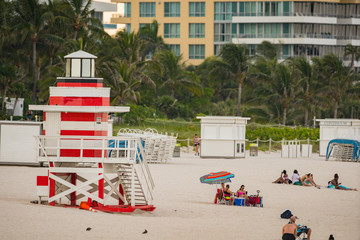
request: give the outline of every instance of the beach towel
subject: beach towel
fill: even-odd
[[[332,185],[332,184],[327,187],[331,189],[336,189],[334,185]],[[341,187],[345,189],[349,189],[349,188],[342,185],[339,185],[339,187]]]

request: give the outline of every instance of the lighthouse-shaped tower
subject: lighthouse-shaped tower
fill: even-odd
[[[114,137],[108,130],[108,112],[128,112],[130,107],[118,107],[110,106],[110,88],[103,87],[103,78],[95,78],[95,61],[97,57],[84,51],[78,51],[64,57],[66,62],[65,77],[57,77],[57,87],[50,87],[49,105],[30,105],[29,109],[37,111],[43,111],[44,128],[43,135],[38,137],[39,161],[48,163],[49,169],[49,204],[53,205],[64,202],[73,205],[79,205],[80,201],[89,200],[96,201],[99,210],[110,211],[132,211],[136,208],[141,208],[145,210],[153,210],[154,206],[150,205],[152,198],[152,191],[154,186],[139,139],[134,138]]]

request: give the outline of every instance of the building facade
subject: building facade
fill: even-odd
[[[255,55],[256,46],[265,40],[279,45],[281,60],[293,56],[305,55],[310,58],[316,56],[322,56],[333,53],[343,57],[346,44],[351,44],[355,46],[360,46],[360,0],[310,1],[246,1],[202,0],[157,0],[110,0],[115,3],[124,3],[124,14],[110,19],[113,24],[126,24],[126,31],[137,31],[145,24],[150,24],[155,18],[159,24],[159,33],[176,54],[183,54],[184,59],[190,64],[199,64],[207,57],[218,54],[222,45],[227,43],[246,44],[250,55]],[[354,67],[360,67],[360,62],[356,61]],[[350,64],[350,59],[345,60]]]

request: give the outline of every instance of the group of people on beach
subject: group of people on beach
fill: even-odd
[[[286,170],[282,170],[280,177],[276,179],[273,183],[288,184],[298,185],[303,186],[313,186],[319,188],[321,187],[315,183],[313,174],[311,173],[306,174],[300,177],[300,176],[297,170],[295,169],[292,176],[291,181],[288,175]],[[357,189],[355,188],[349,188],[342,185],[338,181],[339,177],[337,173],[334,175],[334,179],[328,182],[328,186],[327,187],[332,189],[349,190],[357,191]]]
[[[221,183],[221,187],[215,196],[214,203],[216,203],[224,198],[226,201],[230,201],[230,205],[234,205],[235,196],[236,197],[240,197],[245,199],[245,203],[248,199],[248,197],[247,192],[244,185],[241,185],[239,189],[235,192],[231,191],[230,189],[230,185],[228,184],[227,183],[226,187],[224,183]]]

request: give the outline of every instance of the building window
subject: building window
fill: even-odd
[[[156,11],[155,6],[156,8],[155,2],[140,2],[140,17],[155,17],[156,15]]]
[[[233,25],[230,23],[215,23],[214,26],[214,42],[230,42],[231,40],[232,34],[231,29],[232,29],[231,25]]]
[[[139,25],[139,29],[141,29],[145,27],[150,27],[153,25],[149,23],[140,23]]]
[[[189,59],[204,59],[205,57],[205,45],[189,45]]]
[[[170,50],[174,52],[175,56],[178,56],[176,57],[180,56],[180,45],[178,44],[170,44],[167,46],[171,49]]]
[[[246,46],[247,48],[247,54],[250,56],[255,56],[256,54],[256,45],[252,44],[250,44]]]
[[[125,3],[124,6],[124,17],[131,17],[131,3]]]
[[[164,16],[167,17],[180,17],[180,2],[165,2],[164,7]]]
[[[117,29],[117,25],[115,24],[103,24],[104,29]]]
[[[192,17],[204,17],[205,15],[205,2],[189,2],[189,16]]]
[[[258,3],[257,8],[257,16],[263,16],[263,2],[256,2]]]
[[[257,24],[239,24],[239,34],[240,38],[256,38],[256,30]]]
[[[190,23],[189,26],[189,38],[204,38],[205,36],[205,24],[203,23]]]
[[[282,6],[281,2],[265,2],[265,16],[280,16],[282,15],[282,11],[281,6]]]
[[[291,45],[282,45],[282,55],[283,59],[287,59],[287,58],[291,57]]]
[[[126,24],[126,27],[125,28],[126,32],[131,33],[131,24]]]
[[[180,24],[178,23],[165,23],[164,26],[164,38],[180,38]]]
[[[215,56],[219,56],[221,49],[221,47],[224,45],[214,45],[214,54]]]
[[[101,21],[102,23],[103,21],[103,12],[94,12],[93,15],[93,17]]]
[[[237,2],[215,2],[215,12],[214,19],[217,20],[231,20],[233,15],[238,15],[237,10]]]
[[[290,38],[291,36],[291,24],[287,23],[284,23],[283,26],[283,33],[282,37],[285,38]]]
[[[292,2],[288,2],[284,1],[283,4],[283,16],[290,16],[294,15],[292,13]]]
[[[256,2],[245,2],[245,9],[244,7],[245,12],[244,16],[256,16]]]

